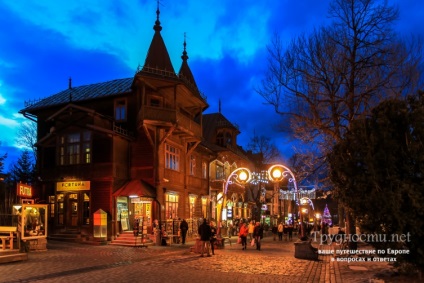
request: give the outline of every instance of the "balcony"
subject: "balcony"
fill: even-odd
[[[176,110],[158,107],[147,106],[143,106],[139,112],[138,119],[139,127],[143,124],[154,125],[152,126],[171,127],[177,124],[176,131],[182,134],[198,137],[201,137],[202,133],[201,126],[189,117]]]

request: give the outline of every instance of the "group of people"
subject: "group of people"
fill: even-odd
[[[198,227],[198,233],[200,237],[201,245],[201,257],[204,257],[205,252],[209,258],[212,255],[210,254],[215,255],[215,251],[214,246],[217,239],[217,229],[215,223],[211,220],[209,224],[206,219],[203,219],[203,223]]]
[[[242,250],[246,250],[247,248],[247,239],[248,235],[252,246],[256,246],[256,250],[261,250],[261,240],[263,237],[263,230],[264,230],[260,222],[253,223],[255,222],[251,221],[248,226],[246,222],[242,223],[239,232],[239,236],[242,246]]]
[[[283,240],[283,235],[285,236],[285,240],[292,240],[293,232],[294,228],[295,229],[293,225],[286,225],[281,222],[278,225],[274,224],[271,230],[275,241],[278,235],[278,240],[281,241]]]

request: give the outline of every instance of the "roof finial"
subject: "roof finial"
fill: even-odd
[[[186,32],[184,32],[184,40],[183,47],[184,45],[183,54],[181,57],[183,60],[184,61],[188,60],[189,57],[187,56],[186,47]]]
[[[160,2],[161,1],[157,0],[157,8],[156,15],[157,13],[157,18],[155,22],[155,24],[153,28],[155,31],[160,32],[162,30],[162,26],[161,28],[159,18],[160,13],[159,6]]]
[[[221,113],[221,99],[219,99],[219,113]]]
[[[73,78],[69,77],[68,84],[68,88],[71,89],[72,89],[72,79]]]

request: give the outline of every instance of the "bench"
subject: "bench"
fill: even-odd
[[[11,226],[0,226],[0,238],[2,249],[3,250],[5,250],[7,246],[12,250],[13,250],[13,244],[15,236],[15,233],[17,233],[17,227]],[[9,244],[6,243],[9,242]]]

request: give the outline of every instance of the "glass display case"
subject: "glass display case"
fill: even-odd
[[[25,240],[28,239],[47,238],[47,227],[48,219],[47,221],[48,213],[48,204],[19,204],[13,206],[13,214],[18,216],[18,229],[21,234],[21,239]]]

